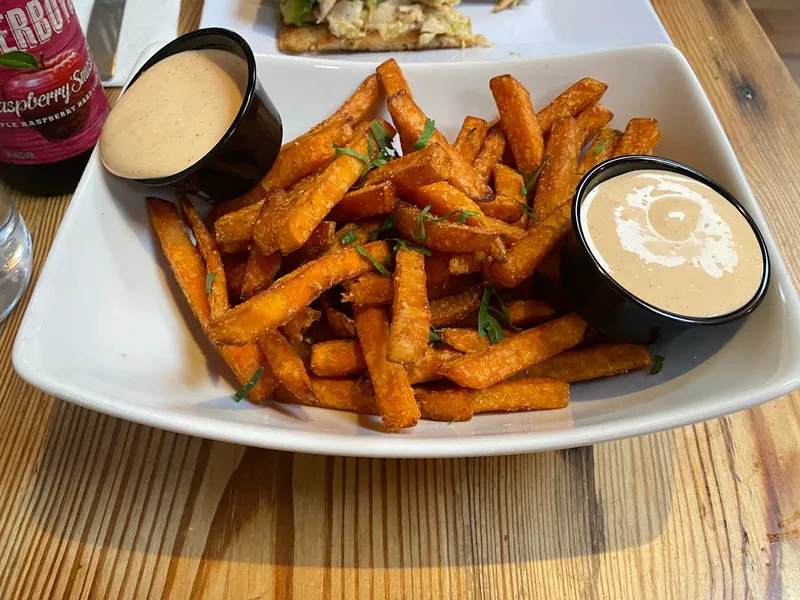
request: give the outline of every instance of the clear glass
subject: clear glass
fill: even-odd
[[[4,320],[23,294],[29,282],[32,266],[32,249],[30,235],[21,216],[12,202],[8,190],[0,183],[0,321]]]

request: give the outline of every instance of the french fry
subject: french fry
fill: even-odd
[[[532,275],[537,266],[568,232],[571,225],[571,203],[564,203],[542,221],[534,222],[523,238],[510,248],[506,254],[506,261],[502,263],[495,261],[489,267],[489,276],[504,287],[513,288]]]
[[[493,178],[497,196],[503,196],[519,203],[519,208],[522,214],[518,220],[512,224],[524,230],[528,227],[528,216],[525,214],[523,205],[529,206],[528,197],[523,194],[525,183],[524,179],[520,173],[504,164],[499,164],[494,166]]]
[[[246,241],[239,241],[241,242],[236,242],[224,244],[217,243],[217,246],[221,255],[231,255],[249,253],[250,247],[250,243]]]
[[[513,300],[508,303],[509,317],[510,324],[515,327],[528,327],[535,324],[539,324],[555,317],[556,313],[555,309],[549,304],[545,302],[537,300]]]
[[[274,280],[281,266],[282,257],[279,253],[275,252],[269,255],[264,255],[255,245],[251,250],[246,266],[240,296],[242,299],[246,299],[262,291],[270,286]]]
[[[401,247],[395,256],[395,267],[392,279],[393,287],[392,315],[387,357],[390,361],[406,364],[411,364],[418,360],[427,349],[431,317],[427,299],[424,254]]]
[[[574,191],[578,157],[582,146],[583,133],[574,118],[566,117],[557,120],[553,125],[552,130],[547,142],[547,159],[543,166],[537,183],[533,207],[535,216],[540,220],[544,219],[560,205],[569,202]]]
[[[454,149],[467,161],[472,164],[480,150],[488,133],[489,125],[485,120],[472,116],[467,116],[464,120],[461,128],[453,145]]]
[[[339,222],[360,219],[373,216],[387,214],[391,212],[397,200],[394,184],[389,181],[385,181],[375,185],[368,185],[360,189],[351,191],[345,194],[342,199],[329,214],[328,218]]]
[[[346,377],[363,374],[366,370],[366,366],[359,342],[353,339],[333,340],[312,345],[310,369],[317,377]]]
[[[399,65],[395,59],[392,58],[377,66],[376,71],[387,97],[389,97],[401,91],[405,91],[409,97],[413,97],[409,86]]]
[[[228,292],[229,298],[234,297],[238,298],[240,296],[244,278],[247,258],[243,258],[242,255],[223,255],[223,264],[226,274],[226,283],[228,287]]]
[[[517,243],[526,235],[526,231],[522,229],[515,224],[508,224],[503,221],[489,217],[487,217],[487,229],[499,235],[506,248],[510,247]]]
[[[329,299],[326,295],[322,295],[319,300],[322,308],[322,312],[331,331],[334,335],[340,338],[355,338],[355,324],[352,318],[333,307]]]
[[[428,347],[420,359],[416,361],[413,365],[407,366],[407,373],[409,382],[413,385],[420,383],[442,379],[442,377],[438,372],[441,367],[447,362],[454,360],[462,356],[462,353],[443,347]]]
[[[431,325],[436,328],[451,325],[461,320],[480,307],[483,288],[482,284],[471,288],[464,292],[430,301]]]
[[[502,195],[498,193],[494,201],[482,204],[484,212],[488,217],[500,220],[506,223],[517,223],[524,215],[522,205],[520,201],[510,197]]]
[[[469,393],[469,402],[473,413],[542,410],[565,408],[569,402],[569,386],[567,382],[555,379],[541,378],[531,378],[529,379],[518,379],[495,384],[487,388],[473,391]]]
[[[389,112],[400,136],[401,144],[404,154],[411,153],[414,146],[418,141],[425,127],[426,117],[424,113],[406,92],[402,91],[389,97],[387,104]],[[451,158],[452,162],[452,167],[449,179],[450,183],[476,201],[487,201],[493,197],[492,190],[480,177],[469,162],[451,146],[439,131],[435,130],[431,137],[431,142],[441,145]]]
[[[607,125],[613,118],[613,113],[609,110],[601,105],[597,101],[584,109],[577,115],[576,122],[583,132],[583,140],[580,147],[582,147],[587,143],[595,138],[603,127]]]
[[[438,385],[415,388],[414,392],[421,411],[425,418],[430,420],[448,422],[469,421],[472,417],[472,410],[469,399],[470,394],[468,390],[451,386]]]
[[[363,245],[370,241],[370,236],[373,231],[379,228],[380,223],[376,221],[366,221],[359,223],[349,223],[342,226],[339,230],[335,232],[333,244],[324,254],[329,254],[353,247],[357,244]],[[355,236],[355,240],[350,240],[349,231]]]
[[[311,376],[310,381],[312,390],[318,401],[314,404],[297,397],[284,387],[279,385],[275,391],[275,399],[283,403],[309,405],[367,415],[379,414],[374,395],[370,388],[365,389],[354,379],[337,379],[321,378]]]
[[[221,217],[227,214],[238,211],[264,199],[266,193],[259,183],[254,189],[239,197],[223,202],[215,204],[209,213],[208,218],[208,222],[213,224]]]
[[[379,167],[368,174],[366,181],[366,186],[373,186],[388,181],[393,183],[399,193],[406,193],[419,187],[448,179],[452,171],[452,160],[442,146],[437,143],[432,143],[421,150],[410,153]]]
[[[415,426],[420,418],[420,411],[416,401],[405,370],[400,364],[390,362],[387,358],[389,339],[389,325],[385,311],[378,307],[356,307],[354,311],[357,334],[375,392],[376,400],[385,427],[390,430]]]
[[[581,160],[578,170],[577,179],[581,178],[587,172],[602,162],[613,157],[622,134],[621,132],[608,126],[604,126],[597,135],[594,142],[586,152]]]
[[[548,254],[544,256],[535,269],[536,273],[546,278],[552,282],[560,282],[560,264],[563,247],[561,244],[557,244]]]
[[[521,83],[510,75],[501,75],[490,80],[490,88],[499,111],[507,139],[512,151],[518,169],[524,176],[534,173],[540,166],[544,157],[544,142],[540,125],[533,108],[529,93]]]
[[[284,324],[303,308],[332,286],[370,271],[374,268],[372,260],[382,265],[389,255],[389,245],[381,241],[327,255],[309,262],[274,282],[270,288],[231,309],[213,324],[209,332],[214,342],[228,344],[245,344],[255,339],[264,332]],[[360,254],[359,248],[370,257]]]
[[[469,353],[488,348],[491,345],[488,336],[481,337],[476,328],[447,327],[439,329],[438,332],[444,343],[458,351],[465,353]]]
[[[487,258],[485,252],[477,252],[475,253],[457,253],[450,256],[448,266],[450,273],[454,275],[462,275],[476,273],[480,273]]]
[[[632,155],[651,155],[659,140],[660,135],[658,123],[656,119],[648,118],[635,118],[630,120],[614,152],[614,157]]]
[[[391,278],[377,273],[367,273],[355,279],[345,283],[345,292],[342,296],[342,301],[364,306],[377,305],[388,305],[392,303],[393,295],[393,286]]]
[[[348,144],[355,136],[354,122],[348,114],[334,117],[317,131],[301,137],[282,146],[274,164],[260,185],[267,193],[275,189],[290,187],[306,176],[316,172],[334,158],[335,154],[334,145],[341,146]]]
[[[222,216],[214,222],[214,233],[218,244],[249,243],[253,238],[253,229],[260,216],[264,201],[260,201],[236,211],[228,213]],[[272,193],[275,195],[285,195],[284,190],[279,190]]]
[[[424,221],[420,210],[406,202],[398,201],[392,213],[395,217],[397,226],[405,238],[411,240],[415,243],[433,250],[444,252],[486,251],[495,256],[498,252],[498,235],[488,231],[445,221],[440,222]],[[504,248],[499,251],[505,254]]]
[[[450,294],[451,278],[449,271],[448,257],[440,253],[425,258],[426,278],[426,286],[429,299],[433,299],[448,295]]]
[[[418,187],[405,196],[408,201],[422,210],[430,204],[429,214],[439,217],[453,213],[449,219],[454,222],[459,216],[457,211],[476,213],[467,217],[464,224],[485,229],[488,224],[481,207],[493,204],[492,202],[477,204],[465,194],[447,182],[441,181],[433,184]]]
[[[535,328],[524,331],[515,336],[504,339],[486,349],[469,354],[462,358],[447,363],[439,370],[442,375],[461,386],[476,389],[483,389],[505,380],[531,366],[547,359],[578,344],[581,340],[587,324],[575,313],[550,321]]]
[[[306,331],[317,321],[321,318],[321,312],[309,307],[305,307],[297,313],[286,323],[280,327],[281,331],[291,343],[299,343],[304,341]]]
[[[176,280],[193,313],[200,323],[203,330],[207,332],[210,322],[210,310],[205,291],[205,282],[206,274],[201,255],[192,243],[176,208],[172,203],[154,198],[148,198],[147,204],[151,225],[158,238]],[[247,386],[249,382],[254,382],[247,394],[250,399],[257,403],[264,402],[272,392],[274,387],[274,378],[265,358],[256,344],[249,344],[239,347],[217,346],[219,352],[242,386]]]
[[[205,264],[206,275],[205,284],[205,290],[208,294],[208,300],[210,311],[210,318],[213,320],[228,310],[229,306],[228,292],[226,280],[226,275],[221,257],[214,239],[207,229],[191,202],[185,195],[179,194],[178,197],[180,209],[184,219],[195,237],[197,248]]]
[[[353,124],[366,119],[377,105],[381,97],[381,88],[378,76],[377,74],[370,74],[360,85],[356,90],[345,102],[326,122],[327,123],[339,116],[344,115],[351,117]]]
[[[336,232],[336,224],[334,221],[326,220],[318,224],[308,239],[301,247],[284,258],[283,263],[283,268],[284,272],[291,272],[304,263],[325,254],[334,247],[337,241]]]
[[[558,118],[577,116],[585,108],[599,100],[608,88],[607,84],[591,78],[584,78],[569,87],[537,114],[542,133],[547,134]]]
[[[306,186],[291,192],[287,201],[262,212],[262,216],[253,229],[253,239],[263,253],[268,254],[276,250],[286,255],[300,248],[309,238],[314,230],[362,174],[365,166],[363,161],[347,154],[342,154],[337,157]],[[354,141],[347,147],[359,154],[366,155],[368,148],[369,124],[363,122],[357,128]],[[372,159],[377,148],[377,144],[372,144],[373,154],[367,158]]]
[[[564,352],[525,370],[525,375],[531,377],[550,377],[563,380],[571,383],[621,374],[634,370],[648,368],[652,365],[652,357],[647,347],[638,345],[621,343],[607,343],[592,347]]]
[[[489,132],[473,163],[473,167],[482,179],[487,185],[491,179],[494,166],[500,162],[503,156],[507,143],[505,134],[500,127]]]
[[[265,356],[276,379],[295,396],[313,404],[318,402],[311,387],[310,378],[302,361],[285,337],[275,329],[266,332],[258,338],[258,345]]]

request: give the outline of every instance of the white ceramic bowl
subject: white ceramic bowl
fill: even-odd
[[[591,76],[610,83],[603,103],[614,111],[617,128],[636,115],[658,118],[662,132],[659,154],[687,163],[716,179],[738,197],[764,232],[775,269],[771,289],[762,306],[745,322],[715,330],[690,333],[654,350],[666,358],[661,375],[636,374],[573,385],[570,408],[550,412],[480,415],[465,423],[422,422],[414,429],[394,434],[382,433],[378,420],[318,408],[234,403],[228,370],[196,326],[152,237],[146,214],[143,189],[107,175],[93,156],[58,233],[15,342],[13,362],[20,375],[34,386],[79,405],[160,428],[227,441],[287,450],[344,455],[400,457],[472,456],[537,451],[589,444],[677,427],[750,407],[784,394],[800,385],[800,305],[784,264],[727,139],[694,74],[681,54],[670,46],[644,46],[597,54],[506,62],[408,65],[405,69],[416,99],[446,135],[453,136],[467,113],[491,119],[496,113],[487,83],[493,75],[510,72],[527,86],[538,108],[580,77]],[[259,76],[283,117],[286,140],[326,117],[373,68],[363,63],[276,56],[259,58]]]

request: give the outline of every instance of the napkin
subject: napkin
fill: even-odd
[[[124,85],[132,73],[131,72],[139,56],[147,46],[155,42],[163,42],[173,40],[177,36],[180,8],[180,0],[127,0],[124,11],[117,51],[116,66],[113,79],[103,84],[107,87],[116,87]],[[87,31],[94,0],[72,0],[83,30]]]

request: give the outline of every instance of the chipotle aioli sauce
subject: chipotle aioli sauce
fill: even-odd
[[[764,274],[764,264],[759,242],[749,223],[734,205],[707,185],[680,174],[656,170],[637,170],[611,178],[591,190],[581,204],[580,220],[589,249],[605,271],[626,290],[648,304],[677,315],[700,318],[724,315],[739,309],[755,296]]]
[[[161,60],[148,69],[127,89],[109,115],[99,141],[102,161],[109,171],[122,177],[138,179],[157,178],[177,174],[202,159],[222,138],[232,124],[242,104],[248,80],[248,64],[236,54],[216,49],[182,51]]]

